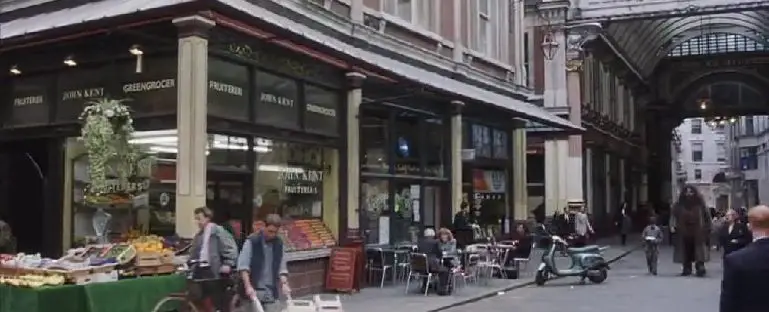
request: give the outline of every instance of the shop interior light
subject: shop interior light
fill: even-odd
[[[63,63],[68,66],[73,67],[77,66],[77,62],[75,61],[73,56],[69,56],[64,59]]]
[[[143,67],[143,56],[144,52],[143,51],[139,45],[133,45],[129,50],[130,53],[136,57],[136,62],[135,73],[142,73]]]
[[[15,75],[20,75],[22,72],[19,70],[17,65],[13,65],[9,70],[10,74]]]
[[[143,55],[144,53],[140,46],[135,44],[130,47],[129,52],[133,55],[137,56],[139,55]]]
[[[700,109],[704,110],[707,109],[707,103],[706,101],[702,101],[700,104]]]
[[[738,120],[734,117],[733,117],[729,119],[730,123],[734,123]]]

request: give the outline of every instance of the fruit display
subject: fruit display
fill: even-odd
[[[133,245],[129,244],[115,244],[108,250],[102,256],[102,258],[111,259],[115,259],[116,262],[120,264],[125,264],[133,260],[137,253],[136,249]]]
[[[128,241],[129,244],[133,246],[138,253],[156,253],[173,252],[165,246],[165,239],[159,236],[155,235],[148,235],[146,236],[142,236]]]
[[[46,275],[28,274],[15,277],[6,277],[0,276],[0,284],[2,284],[20,287],[25,287],[36,288],[44,286],[55,286],[64,284],[65,280],[64,276],[60,275]]]

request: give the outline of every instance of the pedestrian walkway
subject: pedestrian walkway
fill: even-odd
[[[404,293],[405,285],[387,286],[383,288],[367,288],[354,295],[343,295],[342,300],[345,312],[392,312],[394,308],[400,311],[433,312],[442,310],[476,301],[533,284],[533,278],[543,251],[536,250],[532,252],[530,263],[526,266],[519,279],[490,279],[488,285],[470,285],[460,288],[452,296],[438,296],[433,294],[426,296],[416,293]],[[606,259],[612,259],[622,256],[634,247],[631,243],[624,247],[613,245],[605,252]],[[612,242],[617,243],[620,239],[612,238],[605,240],[598,240],[598,245],[608,245]],[[557,264],[567,265],[569,260],[565,258],[559,258]]]

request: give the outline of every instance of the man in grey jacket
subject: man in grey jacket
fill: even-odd
[[[197,260],[198,264],[193,273],[193,278],[201,280],[210,280],[203,283],[202,287],[204,297],[210,297],[218,311],[227,311],[229,303],[223,291],[225,287],[219,279],[227,276],[235,265],[238,257],[237,250],[237,246],[232,235],[222,227],[212,222],[213,213],[208,207],[201,207],[194,210],[195,219],[200,229],[198,233],[193,237],[192,245],[190,253],[190,260]]]

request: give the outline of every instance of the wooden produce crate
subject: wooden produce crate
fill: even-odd
[[[147,276],[164,275],[174,273],[176,270],[176,266],[172,264],[166,264],[157,266],[134,267],[134,276]]]
[[[163,256],[161,253],[149,252],[139,252],[134,259],[135,267],[155,267],[163,265]]]

